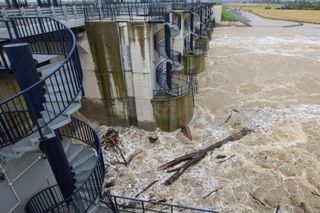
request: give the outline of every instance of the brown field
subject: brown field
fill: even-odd
[[[320,10],[286,10],[276,9],[281,6],[280,5],[270,4],[239,4],[235,5],[232,5],[239,9],[245,10],[253,13],[262,17],[272,19],[283,20],[299,22],[312,23],[320,24]],[[272,9],[266,9],[266,7],[270,7]]]

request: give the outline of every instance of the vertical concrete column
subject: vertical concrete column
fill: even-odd
[[[137,113],[135,101],[134,86],[133,73],[132,64],[130,51],[130,47],[128,27],[128,23],[126,22],[122,22],[120,23],[119,24],[119,35],[120,39],[119,44],[120,42],[121,60],[122,66],[124,73],[127,98],[128,116],[129,125],[132,126],[138,126],[137,115]],[[138,38],[136,39],[140,39],[142,38]],[[139,47],[142,48],[144,47]]]
[[[129,47],[128,48],[129,51],[130,65],[131,72],[125,72],[128,77],[126,79],[127,91],[135,102],[136,114],[136,118],[138,123],[138,127],[149,130],[155,130],[155,121],[153,109],[151,101],[153,98],[153,91],[156,87],[156,76],[154,71],[157,63],[158,57],[155,52],[153,44],[154,33],[164,26],[160,24],[156,24],[145,22],[137,22],[133,21],[128,23],[128,30],[127,34],[125,33],[124,37],[128,36]]]

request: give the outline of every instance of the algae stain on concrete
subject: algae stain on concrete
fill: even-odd
[[[183,126],[187,125],[193,116],[194,107],[193,106],[192,93],[191,91],[185,95],[175,98],[171,98],[164,100],[152,100],[153,105],[156,122],[157,127],[164,131],[173,131],[182,127]]]
[[[128,123],[127,117],[126,94],[124,75],[122,69],[118,31],[117,23],[113,22],[86,22],[86,29],[90,46],[95,64],[95,71],[99,86],[100,91],[105,105],[108,120],[107,123],[112,124],[118,124],[127,125]]]
[[[198,74],[204,71],[205,67],[205,55],[202,51],[198,50],[196,50],[192,53],[189,53],[184,55],[183,58],[183,64],[185,72],[186,75],[193,74]]]
[[[146,41],[149,41],[149,35],[147,32],[146,25],[141,23],[132,23],[132,22],[128,24],[129,30],[130,31],[129,36],[130,43],[135,43],[136,41],[137,40],[139,44],[140,50],[141,55],[143,59],[143,61],[145,61],[145,57],[146,49],[145,51],[146,45]]]
[[[20,91],[20,89],[14,77],[1,77],[0,80],[0,99],[1,100],[5,99],[12,96],[16,94]]]

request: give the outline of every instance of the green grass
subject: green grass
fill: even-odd
[[[230,13],[227,7],[223,5],[222,8],[222,16],[221,14],[222,18],[221,16],[222,21],[237,21],[235,17]]]

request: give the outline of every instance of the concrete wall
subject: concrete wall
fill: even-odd
[[[158,127],[162,130],[167,131],[172,131],[180,128],[183,126],[187,125],[192,118],[193,116],[193,106],[192,93],[190,90],[190,92],[183,96],[179,97],[162,100],[153,100],[152,102],[153,104],[156,121],[157,127]]]
[[[13,76],[11,77],[0,77],[0,100],[3,100],[12,96],[16,94],[20,91],[20,89],[14,77]]]
[[[183,56],[183,62],[184,70],[186,75],[193,74],[197,74],[203,72],[205,68],[205,55],[202,51],[198,50],[196,50],[192,53],[186,54]]]
[[[79,49],[84,70],[85,88],[86,97],[83,100],[83,106],[80,111],[90,120],[111,125],[118,125],[127,126],[131,125],[148,130],[155,130],[157,126],[166,131],[171,131],[185,125],[192,118],[192,113],[184,114],[187,110],[193,110],[192,104],[187,104],[183,105],[184,101],[178,101],[174,98],[166,102],[153,101],[153,90],[157,89],[156,76],[156,67],[160,60],[158,55],[154,48],[154,37],[155,33],[164,28],[164,24],[152,24],[142,21],[117,22],[107,21],[86,23],[87,34],[89,42],[82,41]],[[177,50],[183,52],[183,38],[186,31],[182,30],[181,34],[175,39],[174,44]],[[171,108],[178,107],[179,104],[186,107],[183,111],[175,112]],[[183,20],[190,19],[189,14],[182,12]],[[171,111],[170,115],[160,113],[166,111]],[[191,59],[187,58],[187,64],[189,64]],[[91,55],[94,60],[89,60]],[[185,26],[182,20],[182,28]],[[168,117],[173,116],[171,121]],[[193,65],[198,62],[191,62]],[[190,93],[191,101],[192,102],[192,96]]]
[[[156,77],[155,72],[152,71],[155,69],[155,55],[153,43],[153,25],[146,22],[128,22],[129,48],[129,52],[131,60],[131,66],[132,68],[131,73],[128,74],[127,81],[131,84],[130,89],[128,86],[128,91],[135,100],[136,113],[138,125],[137,126],[144,129],[149,130],[153,130],[156,128],[155,123],[151,101],[153,98],[153,91],[156,86]]]
[[[153,45],[153,34],[164,25],[150,24],[144,21],[132,22],[117,22],[105,21],[103,22],[90,22],[86,23],[87,34],[90,46],[88,51],[84,41],[79,45],[83,51],[79,51],[81,55],[81,60],[85,62],[84,67],[85,90],[86,96],[83,101],[83,106],[80,112],[91,120],[106,124],[127,126],[131,125],[148,130],[152,130],[156,129],[153,108],[151,102],[153,98],[153,91],[156,87],[155,65],[159,62]],[[92,55],[93,60],[88,59]]]
[[[46,159],[41,159],[37,161],[38,157],[42,155],[40,151],[38,152],[30,153],[26,154],[20,158],[12,160],[7,163],[3,162],[0,162],[4,168],[7,175],[10,181],[15,180],[12,185],[13,189],[9,186],[7,180],[0,180],[0,212],[6,213],[14,208],[13,213],[20,213],[24,212],[24,208],[27,202],[31,197],[45,188],[56,184],[56,182],[48,162]],[[15,190],[18,195],[18,198],[16,196],[13,190]],[[34,163],[34,165],[29,168],[27,167]],[[19,198],[21,201],[19,204]],[[14,207],[17,205],[16,209]]]
[[[95,95],[90,99],[84,99],[84,105],[81,111],[86,117],[90,112],[90,108],[93,109],[93,103],[99,103],[96,106],[104,104],[104,109],[97,111],[99,112],[105,113],[106,120],[102,122],[111,125],[120,125],[127,126],[129,125],[127,99],[125,80],[125,76],[122,68],[121,57],[119,33],[117,22],[88,22],[86,25],[86,31],[88,38],[95,67],[94,71],[97,81],[89,82],[92,84],[98,84],[101,97],[100,101],[99,96]],[[94,101],[95,96],[97,96],[98,100]],[[86,91],[91,89],[85,87]],[[85,76],[86,78],[88,75],[90,80],[90,74]],[[90,104],[88,104],[88,100],[90,100]]]
[[[183,53],[184,49],[184,38],[185,28],[184,23],[185,25],[185,19],[187,15],[188,17],[188,13],[186,13],[183,11],[176,11],[176,12],[181,18],[181,27],[180,34],[173,39],[172,46],[173,49],[181,53]]]
[[[80,112],[92,121],[99,122],[97,123],[103,124],[107,124],[107,113],[105,105],[100,90],[96,73],[95,72],[95,66],[86,33],[84,37],[78,41],[78,50],[81,64],[83,69],[84,79],[84,83],[85,97],[83,97],[81,101],[83,106],[80,108]]]
[[[201,38],[200,38],[195,41],[195,49],[199,49],[204,52],[208,51],[209,47],[209,37],[205,38],[205,37]]]

